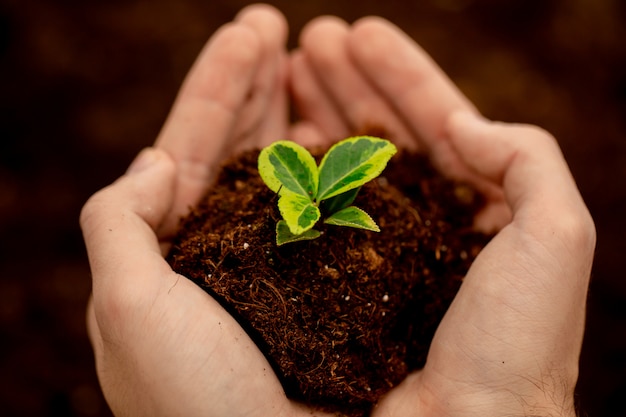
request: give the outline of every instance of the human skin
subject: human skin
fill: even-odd
[[[308,145],[329,143],[373,124],[385,127],[400,145],[427,152],[443,174],[470,182],[486,195],[489,203],[475,225],[499,231],[476,259],[436,333],[424,369],[415,372],[387,394],[373,410],[372,416],[575,416],[573,396],[584,327],[586,294],[595,243],[594,225],[554,138],[538,127],[491,122],[483,118],[417,44],[390,23],[379,18],[365,18],[351,25],[330,16],[314,20],[303,30],[299,49],[288,55],[284,45],[288,27],[280,13],[267,5],[249,6],[211,38],[194,65],[154,146],[141,152],[124,176],[96,194],[83,207],[81,221],[93,277],[93,296],[88,309],[88,325],[102,389],[114,413],[119,416],[322,416],[326,414],[289,400],[265,358],[233,318],[217,302],[189,280],[174,273],[162,256],[179,217],[199,199],[211,182],[217,164],[232,152],[286,138]],[[300,122],[290,127],[286,111],[290,98],[299,112]]]

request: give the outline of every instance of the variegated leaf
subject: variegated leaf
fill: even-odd
[[[319,180],[317,196],[317,201],[325,200],[353,189],[359,187],[378,176],[384,169],[388,161],[397,151],[396,147],[390,142],[386,140],[367,136],[348,138],[336,144],[327,152],[319,166]]]
[[[307,197],[290,192],[284,192],[280,197],[278,203],[278,207],[281,214],[288,226],[292,234],[297,235],[302,233],[312,228],[319,219],[321,215],[319,209]]]
[[[325,219],[324,223],[341,226],[346,226],[380,232],[380,229],[373,219],[364,211],[354,206],[350,206],[337,212]]]
[[[280,220],[276,226],[276,242],[278,246],[289,243],[300,241],[316,239],[320,236],[320,232],[314,229],[310,229],[305,232],[298,235],[294,235],[290,230],[287,224],[284,220]]]
[[[293,193],[306,197],[312,201],[316,196],[318,184],[318,171],[316,163],[312,155],[302,146],[290,141],[277,141],[262,150],[259,155],[258,162],[259,174],[268,187],[275,192],[279,192],[282,188]]]

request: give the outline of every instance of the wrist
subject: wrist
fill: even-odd
[[[461,389],[443,395],[443,391],[435,392],[426,390],[420,395],[416,409],[420,410],[419,415],[442,417],[561,417],[577,417],[573,391],[567,392],[562,389],[558,390],[553,386],[535,383],[533,393],[517,390],[514,384],[508,385],[504,384],[496,389],[485,387],[479,390],[471,389],[465,392]],[[432,395],[422,395],[428,391]]]

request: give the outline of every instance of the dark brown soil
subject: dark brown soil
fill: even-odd
[[[379,233],[335,226],[317,227],[323,233],[321,238],[277,247],[275,243],[275,225],[280,216],[276,207],[276,195],[263,184],[256,169],[258,151],[250,151],[226,163],[214,186],[200,204],[184,221],[168,258],[174,270],[190,278],[221,302],[241,323],[269,359],[290,397],[331,410],[356,415],[364,415],[378,399],[412,370],[423,366],[434,331],[457,291],[470,264],[489,238],[471,230],[473,214],[483,205],[480,196],[466,186],[448,181],[437,175],[424,157],[402,152],[393,158],[383,176],[363,187],[354,204],[369,212],[381,228]]]

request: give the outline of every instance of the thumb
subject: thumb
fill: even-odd
[[[513,214],[511,222],[500,231],[480,255],[470,270],[467,282],[478,281],[481,288],[489,282],[490,290],[501,289],[497,297],[501,300],[508,294],[517,294],[513,297],[526,309],[534,305],[533,314],[541,314],[553,308],[558,315],[575,306],[577,313],[572,316],[582,320],[582,314],[595,245],[595,227],[556,141],[551,135],[534,126],[508,124],[491,122],[466,113],[456,113],[449,121],[451,141],[468,166],[503,189],[505,198]]]
[[[524,219],[531,223],[536,223],[537,219],[555,216],[562,218],[561,213],[547,210],[546,203],[550,203],[550,207],[564,207],[568,210],[575,209],[572,214],[576,216],[584,215],[587,211],[556,140],[549,134],[536,126],[493,122],[467,112],[456,112],[448,119],[448,129],[451,142],[465,163],[482,177],[503,188],[508,205],[514,213],[516,222]]]
[[[95,194],[84,207],[80,218],[93,276],[93,297],[88,310],[88,324],[102,387],[114,413],[131,415],[163,415],[242,415],[241,409],[250,413],[252,399],[263,398],[266,404],[254,415],[275,415],[277,405],[288,404],[278,379],[268,370],[270,366],[234,318],[195,284],[173,272],[163,257],[155,231],[170,211],[175,193],[175,165],[166,152],[158,149],[147,149],[140,154],[124,176],[108,187]],[[192,412],[181,412],[181,407]]]
[[[94,307],[98,310],[98,304],[107,300],[113,303],[133,297],[141,300],[157,285],[166,285],[161,282],[149,278],[156,276],[165,276],[171,271],[162,256],[157,236],[155,231],[166,216],[173,202],[175,181],[175,165],[165,151],[148,147],[140,153],[124,175],[111,185],[98,192],[90,198],[82,209],[80,220],[93,278]],[[107,303],[105,310],[112,305]]]
[[[93,195],[87,202],[81,211],[80,224],[85,235],[90,235],[92,231],[98,231],[98,224],[100,219],[104,220],[111,215],[126,210],[130,210],[144,220],[152,229],[156,229],[168,212],[173,199],[175,167],[174,163],[165,151],[155,148],[145,148],[136,157],[127,170],[125,174],[114,183]]]
[[[501,381],[502,376],[530,376],[518,380],[523,392],[533,392],[532,381],[540,381],[548,367],[560,372],[564,388],[571,389],[575,383],[578,357],[583,336],[586,294],[595,244],[595,230],[592,220],[554,138],[542,130],[531,126],[494,123],[463,112],[450,116],[448,127],[451,142],[465,163],[478,174],[501,187],[513,215],[511,222],[500,231],[478,256],[470,268],[460,290],[438,329],[429,358],[428,366],[443,369],[453,364],[474,382]]]

